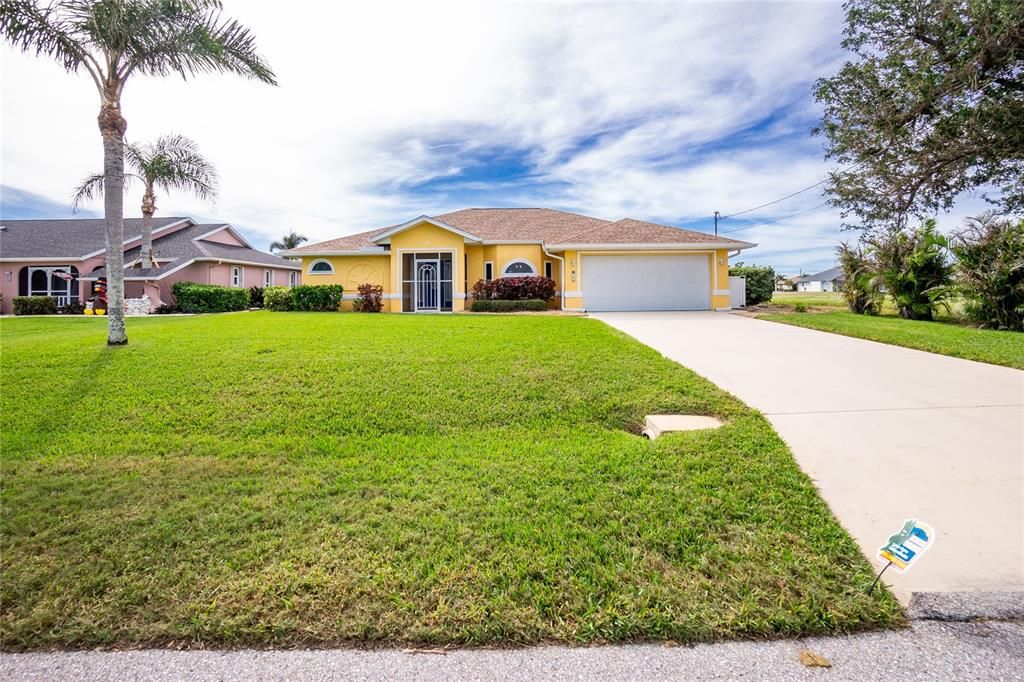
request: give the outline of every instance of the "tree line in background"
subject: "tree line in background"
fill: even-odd
[[[964,316],[983,327],[1024,332],[1024,221],[988,213],[970,220],[964,228],[947,237],[938,232],[933,219],[925,220],[920,226],[866,234],[856,244],[842,243],[836,250],[844,275],[843,295],[853,313],[873,315],[880,313],[885,295],[891,299],[899,315],[905,319],[932,320],[940,307],[949,308],[950,302],[957,297],[962,298]]]
[[[824,111],[817,133],[825,138],[826,157],[843,165],[831,173],[825,191],[830,203],[842,212],[845,227],[863,231],[858,243],[843,243],[836,251],[845,276],[844,297],[854,313],[877,314],[887,294],[902,318],[931,321],[938,309],[962,298],[965,316],[984,327],[1024,331],[1024,223],[1018,216],[1024,209],[1024,2],[1001,0],[847,0],[843,45],[852,55],[835,76],[818,81],[815,94]],[[948,237],[937,232],[932,216],[951,208],[964,193],[980,195],[995,207]]]

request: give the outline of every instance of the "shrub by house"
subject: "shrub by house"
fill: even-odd
[[[356,312],[378,313],[383,311],[383,286],[369,283],[365,283],[358,286],[358,292],[359,296],[353,302],[353,310]]]
[[[343,290],[341,285],[330,284],[326,285],[302,285],[291,288],[292,302],[292,309],[298,311],[312,311],[329,312],[338,311],[342,302]]]
[[[748,266],[740,262],[729,269],[729,276],[740,276],[746,278],[746,305],[754,305],[765,302],[771,301],[775,287],[776,274],[773,268],[768,266]]]
[[[504,277],[488,281],[478,280],[473,286],[473,296],[475,300],[505,300],[510,301],[539,300],[546,301],[554,297],[557,287],[555,282],[551,278],[536,276],[527,277]]]
[[[49,296],[17,296],[12,298],[13,311],[15,315],[52,315],[57,313],[56,300]]]
[[[305,285],[293,287],[286,287],[280,286],[268,287],[263,290],[263,303],[265,308],[274,311],[322,311],[331,312],[338,311],[342,300],[343,288],[339,285]]]
[[[250,301],[250,293],[248,289],[211,285],[198,284],[190,282],[177,282],[172,287],[172,292],[178,308],[187,313],[205,313],[228,312],[247,309]]]

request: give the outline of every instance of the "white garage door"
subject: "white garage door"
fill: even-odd
[[[582,290],[585,309],[589,311],[709,310],[710,306],[710,257],[705,255],[634,255],[584,256],[582,260]]]

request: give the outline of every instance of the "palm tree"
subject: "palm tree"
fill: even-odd
[[[251,31],[233,19],[221,18],[221,0],[1,0],[0,5],[0,33],[19,49],[52,58],[70,72],[86,71],[101,97],[98,124],[103,143],[104,207],[106,226],[106,264],[109,302],[108,345],[127,344],[124,319],[123,230],[124,136],[128,124],[121,112],[121,94],[131,75],[165,76],[177,73],[184,78],[198,73],[229,72],[276,85],[274,73],[257,51]]]
[[[304,242],[308,241],[308,238],[293,231],[291,231],[280,240],[272,242],[270,245],[270,251],[283,251],[296,248]]]
[[[156,188],[168,192],[175,190],[189,191],[201,199],[210,200],[216,196],[216,172],[212,164],[203,157],[194,141],[182,135],[163,135],[153,143],[143,144],[124,143],[125,161],[133,172],[124,174],[127,181],[134,179],[141,181],[145,187],[141,207],[143,220],[141,234],[141,268],[153,268],[152,251],[152,219],[156,209]],[[102,194],[105,177],[100,173],[86,178],[76,189],[73,198],[73,205],[75,209],[83,202]]]

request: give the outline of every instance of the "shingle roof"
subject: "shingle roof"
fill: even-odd
[[[837,266],[812,275],[803,276],[794,279],[793,282],[828,281],[840,280],[844,279],[842,267]]]
[[[690,244],[711,243],[749,247],[748,243],[691,230],[625,218],[616,222],[578,214],[543,208],[470,208],[430,217],[489,241],[542,241],[549,245],[570,244]],[[338,251],[352,251],[375,247],[373,238],[396,226],[390,226],[308,245],[287,251],[289,255]]]
[[[8,259],[31,258],[77,259],[105,248],[105,221],[101,219],[63,219],[59,220],[0,220],[0,258]],[[126,242],[139,237],[141,233],[142,219],[124,219],[124,233]],[[162,217],[153,219],[153,229],[156,230],[187,219],[182,217]]]
[[[564,243],[609,244],[727,244],[731,242],[740,245],[745,243],[711,234],[627,218],[613,223],[607,223],[584,232],[573,235],[560,241]]]
[[[299,263],[247,247],[230,245],[204,240],[196,239],[220,227],[226,227],[226,224],[194,224],[156,240],[153,246],[154,256],[159,268],[126,270],[126,276],[156,278],[191,260],[200,259],[222,259],[226,261],[236,261],[253,262],[270,266],[294,269],[299,269]],[[129,263],[139,258],[141,251],[140,246],[125,251],[125,262]],[[105,269],[92,273],[90,277],[105,276]]]

